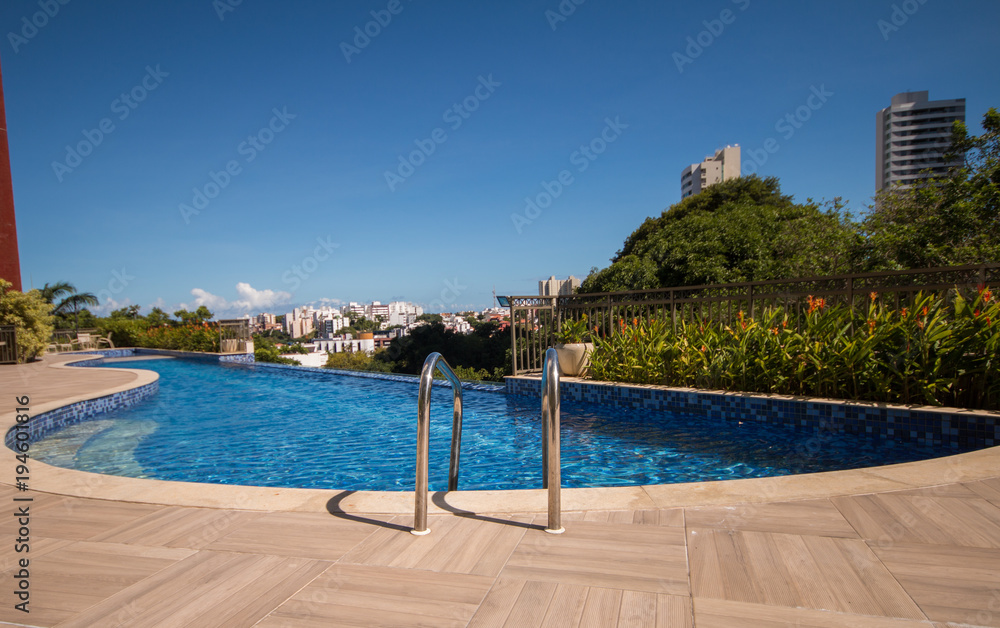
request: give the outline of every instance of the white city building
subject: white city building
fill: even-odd
[[[714,156],[707,156],[703,162],[691,165],[683,170],[681,178],[682,199],[699,193],[708,187],[717,183],[741,177],[741,156],[739,144],[717,150]]]
[[[952,124],[955,120],[965,122],[965,99],[929,101],[929,91],[899,93],[892,98],[890,106],[877,112],[876,181],[876,190],[880,191],[897,184],[907,187],[926,178],[944,176],[956,162],[948,162],[943,158],[951,143]]]

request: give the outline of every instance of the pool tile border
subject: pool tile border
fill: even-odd
[[[1000,413],[945,408],[915,407],[878,403],[864,403],[817,399],[634,385],[628,385],[564,378],[561,382],[562,399],[607,405],[617,408],[675,412],[732,420],[753,421],[814,430],[818,433],[831,433],[864,435],[874,440],[892,440],[907,443],[913,442],[926,445],[941,445],[957,449],[980,449],[1000,444]],[[507,378],[507,393],[540,399],[541,377],[518,376]]]

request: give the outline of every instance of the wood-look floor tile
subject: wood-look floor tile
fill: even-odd
[[[559,535],[527,533],[510,558],[502,573],[505,577],[588,586],[684,595],[688,595],[687,567],[683,529],[674,527],[606,524],[587,522],[566,522],[566,533]]]
[[[919,609],[862,540],[827,537],[701,529],[690,529],[688,545],[693,596],[776,606],[810,608],[851,614],[884,616],[906,619],[926,619]]]
[[[948,621],[985,626],[1000,626],[1000,549],[896,543],[888,546],[870,543],[875,553],[931,620]]]
[[[280,512],[265,514],[241,524],[224,536],[206,545],[205,549],[309,558],[336,561],[379,528],[372,525],[338,518],[328,514],[313,513]]]
[[[85,609],[117,593],[189,556],[193,552],[183,549],[152,548],[109,543],[75,542],[32,558],[29,566],[31,599],[29,603],[31,624],[41,626],[52,626],[69,619]],[[0,606],[0,621],[24,621],[23,613],[14,609],[12,603]],[[0,575],[4,582],[14,582],[12,569]]]
[[[166,507],[163,506],[100,500],[73,498],[65,498],[54,502],[37,511],[32,518],[32,532],[38,536],[75,540],[87,540],[127,523],[134,521]]]
[[[963,485],[979,496],[989,501],[1000,508],[1000,478],[993,478],[991,479],[968,483]]]
[[[533,535],[544,534],[541,530],[529,528],[530,516],[512,517],[509,521],[499,522],[471,517],[437,516],[428,518],[429,535],[417,536],[392,528],[380,528],[344,557],[341,562],[359,564],[396,567],[456,573],[464,573],[495,577],[526,532]]]
[[[231,532],[237,527],[259,518],[264,513],[240,511],[170,506],[157,511],[133,521],[128,522],[101,534],[94,536],[92,540],[147,545],[161,545],[167,547],[181,547],[200,549]]]
[[[693,528],[708,528],[750,531],[763,531],[804,535],[811,535],[847,538],[859,538],[857,533],[836,507],[827,499],[777,503],[749,504],[725,507],[688,508],[685,512],[686,525]]]
[[[696,597],[693,602],[695,622],[698,628],[773,628],[777,626],[785,626],[799,628],[904,628],[931,627],[930,621],[910,620],[846,614],[827,611],[773,606]]]
[[[44,538],[31,534],[27,552],[18,552],[17,549],[20,544],[13,542],[0,544],[0,572],[14,569],[18,564],[20,558],[29,558],[29,562],[50,552],[68,546],[76,541]],[[3,538],[13,540],[16,536],[16,527],[9,530],[5,528],[0,528]]]
[[[671,509],[647,510],[639,510],[633,511],[633,518],[632,523],[640,525],[652,525],[682,527],[685,525],[685,510],[682,508],[675,508]]]
[[[227,626],[252,626],[329,567],[330,563],[315,560],[223,552],[200,551],[121,591],[60,625],[59,628],[88,628],[94,626],[155,626],[159,628],[185,628]]]
[[[675,628],[691,628],[690,598],[659,593],[613,589],[572,584],[523,580],[505,577],[498,580],[469,624],[469,628],[530,628],[534,627],[557,628],[636,628],[640,627]]]
[[[833,498],[833,502],[864,539],[887,543],[921,543],[993,548],[1000,548],[1000,508],[981,498],[960,498],[881,494]]]
[[[285,602],[258,625],[263,628],[282,626],[390,626],[465,627],[495,581],[491,577],[357,565],[337,564]]]
[[[958,483],[950,483],[941,485],[922,488],[894,491],[883,493],[887,495],[900,496],[951,497],[964,498],[977,497],[977,494],[971,490],[967,485]]]

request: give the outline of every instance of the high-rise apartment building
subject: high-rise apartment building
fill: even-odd
[[[702,191],[709,186],[724,181],[737,178],[741,175],[741,160],[740,147],[736,145],[717,150],[714,156],[707,156],[703,162],[691,165],[683,170],[681,178],[682,198],[686,198]]]
[[[572,295],[575,289],[580,287],[580,280],[571,275],[565,280],[558,280],[554,275],[545,281],[539,281],[539,296],[547,296]]]
[[[928,91],[898,93],[892,98],[890,106],[877,112],[876,183],[876,190],[880,191],[896,184],[909,186],[929,177],[945,175],[953,164],[946,161],[944,156],[950,145],[952,125],[955,120],[965,121],[965,99],[930,101]]]

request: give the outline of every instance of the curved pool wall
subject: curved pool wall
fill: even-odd
[[[627,385],[562,378],[561,387],[563,399],[629,409],[679,412],[728,420],[746,420],[813,430],[817,434],[816,447],[822,447],[822,435],[839,433],[865,436],[874,440],[884,439],[969,450],[990,447],[1000,443],[1000,414],[983,411],[922,407],[917,408],[879,403],[866,403],[669,388],[653,386]],[[92,418],[118,408],[131,406],[157,392],[158,380],[131,389],[66,405],[33,417],[28,425],[29,439],[35,441],[54,431]],[[104,366],[106,358],[170,356],[209,362],[254,363],[253,354],[226,355],[147,349],[115,349],[85,352],[72,366]],[[506,378],[506,386],[463,382],[463,388],[493,391],[505,389],[507,393],[540,398],[540,377],[518,376]],[[345,374],[349,376],[415,382],[414,376],[336,370],[264,363],[256,363],[260,367]],[[5,443],[10,449],[16,431],[13,427],[5,436]],[[448,387],[444,380],[433,383]]]
[[[875,440],[890,440],[927,445],[939,445],[956,449],[980,449],[1000,444],[1000,413],[924,406],[919,407],[742,393],[718,392],[636,385],[625,385],[564,378],[561,382],[561,395],[563,399],[606,405],[618,408],[677,412],[701,416],[711,416],[726,420],[746,420],[815,430],[816,434],[831,433],[864,435]],[[541,382],[539,377],[507,377],[507,393],[540,398]]]

